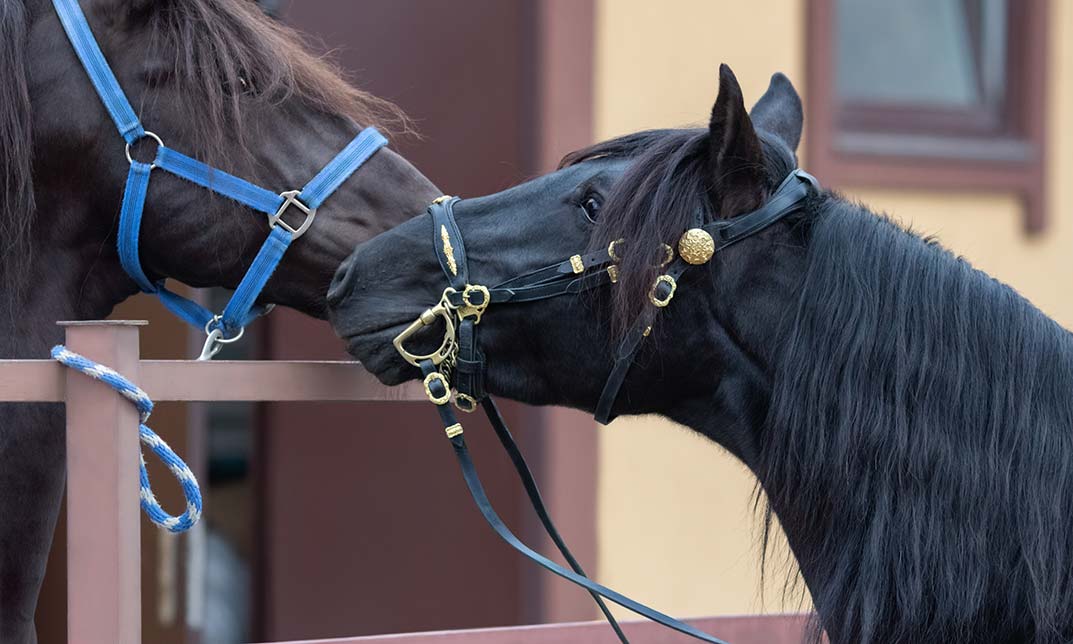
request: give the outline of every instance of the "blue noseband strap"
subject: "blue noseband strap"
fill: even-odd
[[[305,232],[313,221],[317,208],[387,141],[374,127],[364,129],[301,190],[277,194],[162,145],[157,137],[145,130],[104,57],[76,0],[52,0],[70,41],[103,103],[127,144],[130,158],[130,145],[144,138],[155,139],[158,145],[154,161],[149,164],[132,159],[122,203],[117,244],[121,265],[143,292],[155,294],[168,309],[190,324],[210,333],[215,330],[218,341],[236,337],[247,324],[266,310],[254,304],[291,243]],[[270,233],[221,315],[217,316],[204,307],[167,289],[163,279],[153,282],[141,266],[139,252],[139,234],[151,172],[158,168],[268,216]],[[291,210],[300,211],[304,219],[298,226],[283,217],[285,213],[297,217]],[[210,341],[201,357],[209,357]]]

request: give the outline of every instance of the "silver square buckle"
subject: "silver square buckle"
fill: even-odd
[[[318,209],[306,206],[299,198],[301,194],[301,190],[292,190],[280,193],[280,197],[285,199],[275,214],[269,216],[269,222],[270,228],[274,228],[279,225],[292,234],[292,240],[296,239],[306,232],[312,224]],[[283,214],[293,205],[305,215],[304,221],[296,228],[281,218]]]

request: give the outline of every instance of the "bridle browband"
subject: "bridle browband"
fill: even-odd
[[[211,359],[225,344],[238,340],[249,323],[270,310],[271,306],[257,306],[256,301],[289,246],[309,229],[321,204],[387,141],[374,127],[365,128],[331,161],[301,189],[275,193],[166,147],[160,137],[144,128],[103,55],[77,0],[52,0],[64,30],[104,105],[126,143],[125,153],[130,166],[121,208],[117,242],[121,265],[142,291],[156,295],[167,308],[183,320],[207,333],[199,360]],[[139,232],[150,176],[154,169],[163,170],[267,215],[270,233],[222,313],[218,316],[201,305],[166,288],[164,278],[155,282],[149,279],[142,267],[139,255]],[[154,160],[149,163],[138,161],[131,153],[131,147],[147,138],[157,145]],[[300,223],[292,224],[282,217],[295,211],[302,213]]]
[[[713,644],[726,643],[590,580],[560,537],[545,508],[528,466],[491,398],[484,391],[485,356],[477,343],[477,328],[489,305],[536,301],[580,292],[617,282],[622,240],[612,242],[606,249],[574,255],[561,262],[512,278],[491,288],[470,282],[465,248],[453,211],[458,198],[440,197],[429,207],[436,253],[448,284],[437,304],[424,312],[392,341],[403,359],[422,370],[426,395],[435,405],[462,470],[465,482],[480,511],[493,530],[513,548],[546,569],[588,590],[622,642],[628,641],[602,597],[672,629]],[[596,407],[595,419],[604,425],[610,421],[616,399],[645,337],[649,334],[659,311],[669,305],[677,292],[679,279],[690,267],[708,264],[715,254],[759,232],[800,208],[803,201],[820,188],[816,178],[797,168],[782,181],[768,200],[757,210],[731,218],[706,223],[704,213],[698,213],[694,227],[682,233],[676,250],[665,244],[666,260],[649,293],[650,305],[638,316],[616,350],[615,360]],[[465,441],[463,428],[450,405],[453,386],[456,408],[471,413],[480,404],[513,463],[540,520],[571,568],[567,570],[522,543],[499,518],[491,505],[476,472]],[[405,342],[422,329],[439,321],[446,325],[441,345],[432,353],[414,354],[405,348]]]

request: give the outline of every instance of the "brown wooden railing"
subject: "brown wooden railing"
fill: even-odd
[[[141,643],[139,464],[138,415],[134,407],[105,385],[50,360],[0,360],[0,402],[66,402],[67,412],[67,593],[69,642]],[[139,358],[139,328],[144,322],[98,321],[65,323],[67,348],[115,369],[159,401],[405,401],[425,399],[419,384],[388,388],[380,384],[355,362],[144,361]],[[593,622],[319,640],[317,644],[440,644],[471,643],[535,644],[549,642],[612,643],[613,634],[605,624]],[[778,644],[801,641],[803,617],[789,616],[702,618],[692,623],[736,644]],[[682,642],[688,639],[652,623],[638,622],[625,626],[637,641],[657,643]]]

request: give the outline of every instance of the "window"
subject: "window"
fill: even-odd
[[[886,187],[947,188],[1016,191],[1025,203],[1026,229],[1034,233],[1044,228],[1043,184],[1044,126],[1045,0],[811,0],[809,7],[808,163],[812,171],[828,183]]]

